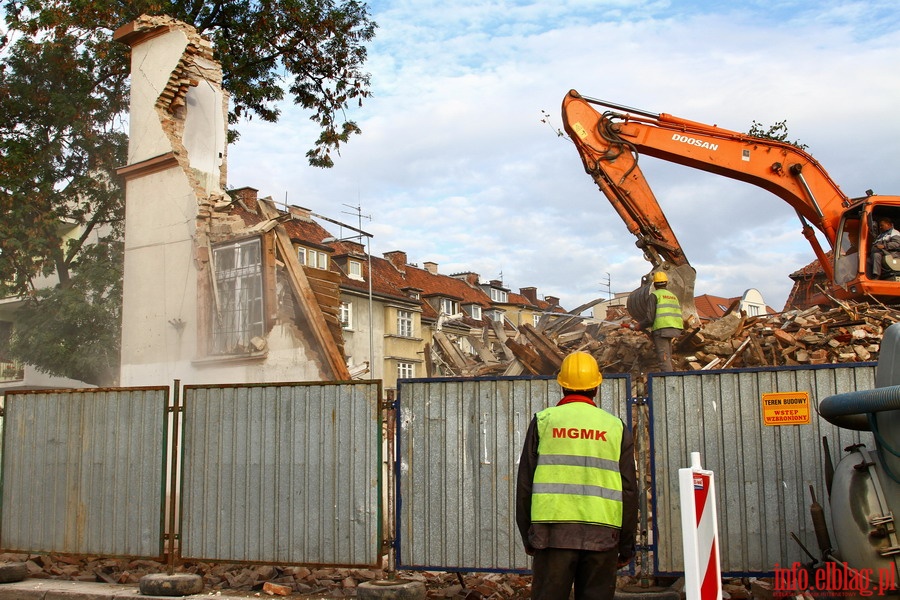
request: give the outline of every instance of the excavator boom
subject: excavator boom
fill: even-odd
[[[865,243],[874,237],[873,220],[876,215],[886,215],[900,222],[900,198],[876,196],[853,200],[846,196],[819,163],[803,149],[788,143],[753,136],[661,113],[653,113],[583,96],[572,89],[562,102],[563,126],[575,144],[585,168],[622,219],[654,270],[665,270],[683,281],[682,299],[693,302],[692,268],[638,164],[639,156],[645,155],[752,184],[771,192],[792,206],[800,219],[803,233],[809,242],[836,297],[849,298],[871,295],[887,298],[900,297],[900,282],[876,280],[866,274]],[[843,252],[851,248],[856,254],[841,262],[831,255],[836,249]],[[829,247],[822,248],[815,230],[820,232]]]

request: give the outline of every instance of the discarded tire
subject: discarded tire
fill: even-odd
[[[143,576],[139,581],[139,590],[142,595],[155,596],[184,596],[201,593],[204,585],[201,576],[193,574],[188,574],[180,573],[178,574],[151,574]]]
[[[357,588],[357,598],[360,600],[374,600],[378,599],[397,600],[424,600],[426,597],[426,588],[424,583],[416,581],[394,580],[377,580],[361,583]]]
[[[0,583],[18,582],[26,578],[28,574],[28,570],[26,564],[23,562],[14,562],[0,565]]]

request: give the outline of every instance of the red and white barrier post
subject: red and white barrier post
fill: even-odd
[[[722,600],[721,573],[719,555],[715,490],[713,472],[701,469],[700,452],[691,452],[691,467],[679,469],[679,477],[685,574],[685,591],[687,600]]]

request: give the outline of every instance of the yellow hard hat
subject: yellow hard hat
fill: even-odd
[[[668,283],[668,278],[666,273],[662,271],[657,271],[653,273],[653,283]]]
[[[588,390],[598,387],[603,380],[597,362],[592,355],[585,352],[577,351],[566,356],[561,365],[557,381],[562,388],[577,391]]]

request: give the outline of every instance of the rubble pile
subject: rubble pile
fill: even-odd
[[[674,362],[677,371],[690,371],[736,368],[788,366],[877,361],[883,330],[900,319],[900,310],[880,304],[843,302],[835,308],[815,307],[759,316],[750,316],[734,310],[715,320],[688,327],[675,342]],[[435,348],[447,373],[456,376],[515,375],[551,375],[557,371],[565,355],[574,350],[587,351],[595,357],[604,373],[628,373],[639,377],[659,368],[651,339],[623,309],[609,312],[602,323],[571,316],[544,317],[536,327],[526,323],[513,334],[497,327],[469,336],[467,342],[477,351],[468,355],[454,349],[456,344],[436,343]],[[497,337],[489,344],[493,332]]]
[[[511,573],[466,573],[406,571],[391,573],[378,569],[321,568],[298,566],[198,562],[178,565],[174,572],[201,575],[204,583],[204,595],[215,596],[219,594],[251,598],[268,597],[289,597],[315,599],[356,597],[358,584],[368,581],[390,579],[425,583],[427,597],[460,600],[525,600],[531,596],[531,575]],[[33,555],[6,553],[0,555],[1,562],[25,562],[31,579],[54,579],[115,584],[138,585],[140,578],[148,574],[169,572],[165,563],[144,559],[106,558],[66,555]],[[750,593],[753,585],[771,586],[763,579],[736,579],[722,581],[726,599],[744,600],[754,597],[772,598],[771,593],[758,595]],[[616,586],[623,591],[641,592],[641,585],[635,577],[620,576]],[[683,580],[659,580],[652,582],[656,587],[677,589],[683,585]]]
[[[389,574],[383,570],[373,569],[326,568],[248,564],[195,562],[178,565],[174,572],[201,575],[204,585],[204,593],[235,595],[250,597],[271,597],[284,596],[310,598],[328,598],[355,597],[358,585],[362,582],[394,578],[425,583],[428,598],[465,598],[471,600],[483,598],[504,599],[525,599],[530,597],[530,577],[526,575],[490,573],[462,574],[442,572],[404,572]],[[137,585],[144,575],[168,572],[166,563],[143,559],[106,558],[51,554],[47,555],[2,554],[0,558],[3,562],[25,562],[31,578]]]

